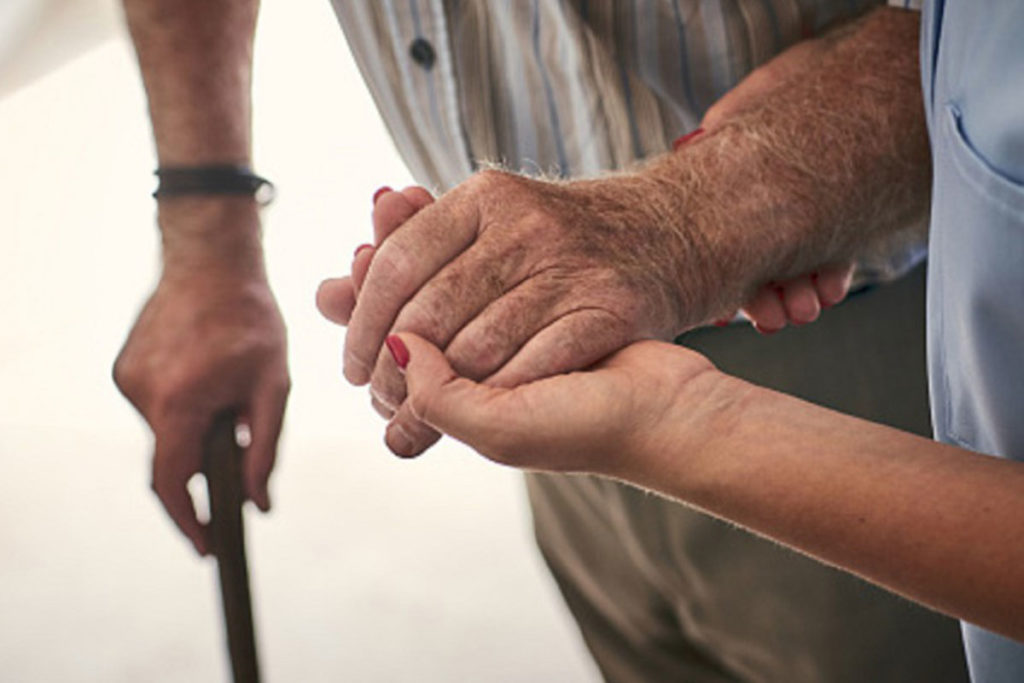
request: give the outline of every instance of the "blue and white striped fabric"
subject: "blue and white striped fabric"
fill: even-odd
[[[622,168],[635,161],[669,149],[674,138],[697,127],[706,109],[751,71],[799,40],[882,3],[878,0],[332,0],[351,49],[401,155],[418,181],[437,190],[450,189],[482,165],[495,164],[530,174],[582,177]],[[907,266],[908,254],[900,253],[889,263],[871,264],[872,277],[888,277]]]

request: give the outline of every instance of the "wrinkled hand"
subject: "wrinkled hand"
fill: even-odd
[[[164,276],[138,318],[113,368],[116,385],[148,422],[155,436],[151,485],[172,519],[202,555],[209,549],[204,527],[199,521],[186,484],[200,469],[203,441],[216,416],[227,409],[235,411],[241,424],[248,425],[251,439],[244,456],[243,473],[246,495],[265,511],[270,507],[267,483],[274,461],[289,387],[284,323],[263,275],[209,268],[165,269]]]
[[[590,472],[642,483],[651,463],[641,461],[662,454],[694,452],[712,428],[715,401],[704,401],[720,374],[706,358],[691,350],[661,342],[641,341],[619,351],[587,370],[545,378],[511,388],[488,386],[459,376],[437,348],[416,335],[403,333],[387,339],[398,366],[404,365],[409,392],[407,402],[414,416],[465,443],[496,462],[522,468],[551,471]]]

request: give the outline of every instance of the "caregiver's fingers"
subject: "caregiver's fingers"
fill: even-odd
[[[833,306],[841,302],[848,294],[852,281],[854,270],[854,263],[844,263],[830,266],[820,269],[813,281],[821,305],[826,308]]]
[[[821,311],[821,307],[815,287],[811,276],[805,276],[784,282],[779,287],[779,297],[783,304],[788,322],[795,325],[801,325],[810,323],[817,319]]]
[[[786,312],[775,286],[762,286],[742,309],[743,314],[752,322],[757,330],[763,334],[771,334],[784,328],[786,324]]]
[[[394,191],[387,187],[383,187],[375,193],[373,214],[374,244],[379,247],[394,231],[419,211],[432,203],[434,199],[430,192],[420,186],[411,186],[399,191]]]

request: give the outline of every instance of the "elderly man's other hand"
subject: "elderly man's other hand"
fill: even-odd
[[[252,438],[246,450],[243,472],[246,495],[265,511],[270,507],[267,483],[274,461],[289,387],[284,324],[262,269],[262,254],[258,246],[258,223],[254,209],[243,211],[244,220],[253,221],[252,230],[206,232],[200,224],[211,215],[206,209],[189,217],[196,222],[186,229],[164,232],[164,272],[157,287],[140,314],[114,366],[115,383],[146,420],[156,436],[151,485],[172,519],[202,555],[208,550],[208,542],[187,489],[188,480],[200,470],[203,440],[217,414],[232,409],[241,423],[248,426]],[[161,208],[161,224],[171,221],[176,210]],[[216,209],[213,218],[224,219],[223,211]]]

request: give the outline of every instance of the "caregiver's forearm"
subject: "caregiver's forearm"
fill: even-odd
[[[643,448],[648,471],[633,477],[638,483],[684,501],[868,579],[925,604],[1018,639],[1024,639],[1024,464],[980,455],[838,413],[713,372],[703,387],[706,405],[717,406],[696,452],[677,452],[672,444],[684,442],[678,428],[691,429],[688,405],[679,404]],[[692,432],[685,440],[693,445]]]

